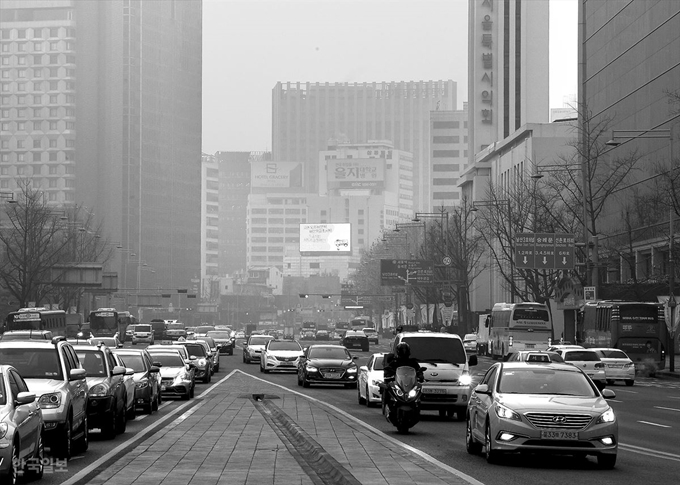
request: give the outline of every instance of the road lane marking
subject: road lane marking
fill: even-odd
[[[671,428],[671,426],[664,425],[656,423],[644,421],[638,421],[639,423],[646,424],[658,427],[669,428]]]
[[[680,462],[680,455],[642,447],[620,443],[618,448],[620,449],[631,452],[653,457],[666,459],[674,461]]]
[[[639,392],[635,391],[626,390],[622,389],[619,389],[615,392],[619,392],[633,394],[639,394]]]
[[[249,374],[237,369],[234,370],[240,372],[245,375],[268,384],[278,387],[286,391],[307,399],[327,408],[341,415],[374,433],[384,440],[388,441],[418,456],[428,462],[465,481],[471,485],[484,485],[483,483],[457,469],[447,465],[426,453],[418,449],[404,443],[386,434],[361,420],[342,410],[330,404],[286,387]]]
[[[132,421],[140,421],[148,417],[148,416],[152,416],[149,414],[144,414],[142,415],[136,416],[134,420]],[[159,407],[159,411],[167,406],[171,404],[171,402],[169,401],[164,401]]]
[[[671,408],[659,406],[654,406],[654,408],[665,410],[675,411],[676,412],[680,412],[680,409]]]
[[[74,485],[81,480],[85,479],[89,474],[108,461],[134,444],[171,419],[175,417],[177,413],[192,405],[197,406],[196,401],[193,399],[180,404],[172,413],[167,414],[148,426],[95,461],[75,474],[69,479],[60,485]],[[208,394],[218,385],[224,382],[236,372],[236,369],[212,386],[200,393],[197,397],[202,397]],[[172,421],[173,423],[183,416],[181,416]],[[190,409],[188,412],[193,413]]]

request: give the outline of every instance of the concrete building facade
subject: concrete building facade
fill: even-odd
[[[458,205],[461,199],[458,184],[459,178],[468,162],[468,120],[467,103],[464,103],[464,109],[456,111],[431,111],[430,141],[431,143],[430,152],[431,193],[430,208],[448,208]]]

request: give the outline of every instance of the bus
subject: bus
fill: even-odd
[[[66,314],[64,310],[49,310],[43,307],[34,307],[30,308],[22,308],[7,315],[3,331],[18,330],[46,330],[51,331],[53,335],[65,335],[67,324]]]
[[[119,313],[125,317],[125,312],[119,312],[114,308],[100,308],[89,313],[89,331],[96,337],[112,337],[117,336],[121,340],[124,336],[128,323],[124,317],[122,321],[119,318]]]
[[[126,337],[126,331],[129,326],[137,324],[138,322],[137,318],[131,315],[129,311],[118,311],[119,333],[119,340],[124,344]]]
[[[667,337],[667,330],[664,314],[664,304],[655,302],[640,302],[605,300],[593,302],[587,302],[582,309],[577,326],[577,342],[587,348],[601,347],[614,348],[624,351],[635,364],[636,369],[653,372],[665,367],[664,345]]]
[[[552,344],[553,336],[553,324],[549,308],[546,304],[534,302],[522,302],[520,303],[497,303],[493,306],[489,323],[489,331],[490,353],[493,358],[503,358],[511,353],[523,350],[545,350]]]
[[[300,339],[315,339],[316,337],[317,324],[313,321],[303,321],[300,333]]]
[[[359,316],[350,320],[350,326],[351,330],[361,330],[364,328],[375,328],[375,325],[371,318],[367,316]]]
[[[343,338],[345,335],[348,329],[350,329],[350,323],[345,321],[340,321],[335,323],[335,332],[339,338]]]

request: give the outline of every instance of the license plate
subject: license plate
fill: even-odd
[[[341,377],[341,373],[325,373],[324,376],[324,378],[333,379],[338,379]]]
[[[535,348],[535,344],[527,344],[524,346],[528,349],[532,349]]]
[[[623,368],[623,365],[621,364],[609,364],[608,367],[611,368],[615,368],[619,369]]]
[[[172,344],[172,340],[162,340],[161,343],[163,345],[170,345]]]
[[[283,366],[292,366],[295,365],[291,362],[281,362],[280,365]]]
[[[544,431],[546,430],[540,432],[541,439],[556,440],[578,440],[578,432],[568,431]]]
[[[423,388],[425,389],[422,389],[422,392],[426,394],[446,394],[446,389],[427,388]]]

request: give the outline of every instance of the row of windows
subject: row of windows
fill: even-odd
[[[454,135],[449,136],[433,136],[432,140],[434,144],[453,144],[460,143],[460,136]],[[463,136],[463,142],[466,143],[468,142],[468,136]]]
[[[10,128],[15,127],[14,133],[23,131],[27,132],[31,132],[32,136],[35,136],[37,131],[48,131],[75,130],[75,122],[71,121],[57,120],[40,120],[36,121],[28,121],[6,122],[2,122],[2,131],[10,131]],[[2,110],[2,118],[10,118],[5,116],[5,110]]]
[[[433,150],[433,158],[455,158],[460,157],[461,150]],[[464,156],[467,157],[467,150],[464,151]]]
[[[452,192],[434,192],[433,195],[433,200],[457,200],[460,198],[460,194],[457,192],[450,191]]]
[[[270,219],[262,218],[252,218],[251,221],[252,224],[298,224],[303,223],[306,221],[298,218],[268,218]]]
[[[75,108],[62,108],[64,107],[56,108],[57,107],[49,108],[44,108],[16,108],[16,118],[26,118],[30,117],[35,118],[41,118],[48,117],[52,118],[71,117],[75,116]],[[10,131],[10,122],[3,122],[1,126],[3,131]]]
[[[13,97],[16,105],[24,105],[31,104],[35,105],[48,104],[57,104],[62,105],[65,103],[71,104],[75,103],[75,95],[53,94],[46,95],[40,94],[35,94],[32,95],[3,96],[2,105],[14,104],[12,100]],[[3,118],[7,119],[11,115],[9,110],[3,110]]]
[[[54,137],[45,137],[37,139],[35,137],[31,140],[19,139],[13,140],[16,142],[11,145],[10,140],[2,140],[0,145],[2,149],[10,149],[14,150],[21,149],[27,149],[32,144],[31,148],[35,149],[50,148],[60,148],[60,145],[70,147],[75,147],[75,140],[69,139],[64,140],[64,138],[57,135],[52,136]],[[63,143],[59,143],[60,139]]]
[[[44,162],[49,161],[49,162],[72,161],[74,160],[74,151],[50,151],[52,152],[8,152],[10,153],[3,152],[0,156],[0,160],[4,163],[15,163],[38,162]],[[43,156],[44,153],[47,153],[47,157]]]
[[[3,66],[13,67],[11,66],[48,65],[53,65],[76,64],[76,55],[60,53],[58,54],[47,54],[25,55],[5,55],[1,57],[0,64]],[[27,61],[32,59],[31,64]],[[25,75],[18,77],[26,77]],[[42,76],[34,76],[38,78]]]
[[[35,180],[32,183],[34,184],[33,187],[40,187],[52,189],[61,189],[65,188],[70,189],[75,187],[75,181],[71,179],[58,179],[48,179],[47,184],[43,184]],[[10,189],[10,179],[0,179],[0,188],[5,189]],[[49,200],[57,200],[56,194],[53,194],[55,198],[49,198]],[[64,182],[62,184],[58,183],[60,180]]]
[[[0,166],[0,175],[6,176],[15,175],[70,175],[74,174],[74,166],[65,165],[67,166],[54,164],[53,165],[31,166],[23,167],[25,166]],[[14,170],[15,174],[11,174]]]
[[[444,172],[459,171],[460,169],[460,165],[458,164],[434,164],[432,168],[433,172]]]
[[[434,129],[456,129],[460,128],[460,121],[434,121],[432,127]],[[469,127],[467,121],[463,121],[463,128]]]
[[[2,40],[25,39],[58,38],[62,37],[75,38],[76,29],[61,27],[52,27],[48,28],[12,29],[2,29],[0,32],[0,37]],[[47,9],[18,9],[4,11],[2,15],[3,22],[9,22],[14,20],[8,16],[15,14],[19,16],[16,20],[23,20],[24,15],[42,16],[47,13]],[[52,14],[61,9],[50,9]],[[68,19],[73,15],[64,15]],[[31,20],[41,20],[41,18],[34,18]]]
[[[448,186],[456,185],[458,181],[458,179],[454,178],[437,178],[433,179],[433,186],[439,186],[443,185]]]
[[[285,228],[281,227],[253,227],[250,229],[251,233],[266,234],[299,234],[299,228],[295,227],[289,227]]]
[[[10,43],[8,42],[2,43],[1,52],[8,53],[18,52],[19,53],[32,51],[33,52],[55,51],[68,50],[74,50],[75,46],[74,42],[70,41],[63,42],[61,41],[50,41],[48,42],[40,41],[34,42],[16,42]]]
[[[10,82],[3,82],[0,88],[0,91],[4,93],[3,99],[3,104],[10,104],[9,100],[4,102],[4,100],[8,98],[7,94],[25,93],[32,92],[67,91],[71,91],[75,90],[75,83],[70,81],[44,81],[40,81],[36,82],[18,82],[14,83]],[[42,76],[34,76],[38,78]]]
[[[253,237],[249,239],[253,243],[298,243],[299,241],[299,237],[268,237],[270,238],[264,237]]]

